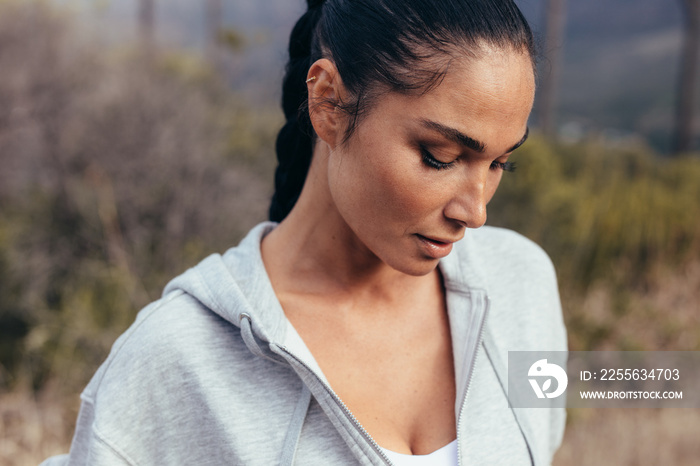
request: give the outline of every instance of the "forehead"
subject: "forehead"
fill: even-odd
[[[452,60],[442,82],[422,97],[421,104],[425,106],[425,110],[440,112],[444,117],[463,118],[502,118],[508,120],[526,118],[531,109],[534,98],[535,80],[530,58],[527,54],[509,50],[495,49],[486,51],[477,58],[457,58]]]
[[[386,118],[397,118],[401,120],[432,121],[448,126],[481,141],[495,150],[501,141],[504,146],[511,146],[521,138],[525,130],[534,99],[535,81],[531,58],[527,53],[510,49],[496,49],[484,48],[483,52],[471,57],[463,56],[452,59],[442,80],[434,87],[419,96],[393,93],[385,95],[377,109]]]

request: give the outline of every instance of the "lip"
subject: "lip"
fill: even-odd
[[[426,237],[417,233],[416,236],[419,240],[425,253],[430,257],[437,259],[445,257],[451,252],[454,242],[449,240]]]

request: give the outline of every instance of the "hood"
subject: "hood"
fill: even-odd
[[[194,267],[174,279],[166,286],[163,295],[180,290],[195,298],[210,310],[237,327],[241,327],[241,320],[246,317],[250,320],[256,336],[266,342],[284,342],[287,331],[287,321],[267,275],[261,256],[260,245],[263,237],[277,225],[272,222],[264,222],[253,228],[241,242],[238,247],[231,248],[224,255],[214,254],[208,257]]]
[[[240,329],[242,338],[250,351],[258,356],[280,362],[279,349],[283,348],[294,355],[312,369],[318,378],[328,383],[325,376],[301,338],[286,317],[267,274],[261,255],[260,245],[264,236],[278,225],[274,222],[264,222],[254,227],[238,245],[230,249],[224,255],[212,254],[194,267],[172,280],[165,288],[163,296],[173,292],[183,292],[193,297],[208,309]]]

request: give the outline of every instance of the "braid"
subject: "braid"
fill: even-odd
[[[270,220],[279,222],[285,218],[294,206],[302,190],[311,161],[313,145],[313,132],[308,111],[306,77],[311,64],[312,44],[316,27],[322,12],[323,0],[308,0],[309,9],[297,22],[291,34],[289,46],[289,61],[287,65],[282,88],[282,107],[287,121],[278,134],[276,145],[278,164],[275,174],[275,190],[269,211]]]

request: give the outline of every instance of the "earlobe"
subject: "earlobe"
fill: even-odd
[[[342,112],[339,107],[343,90],[343,85],[336,67],[329,59],[320,59],[310,66],[306,82],[308,93],[309,114],[313,128],[320,139],[325,142],[333,149],[340,140],[342,129]]]

